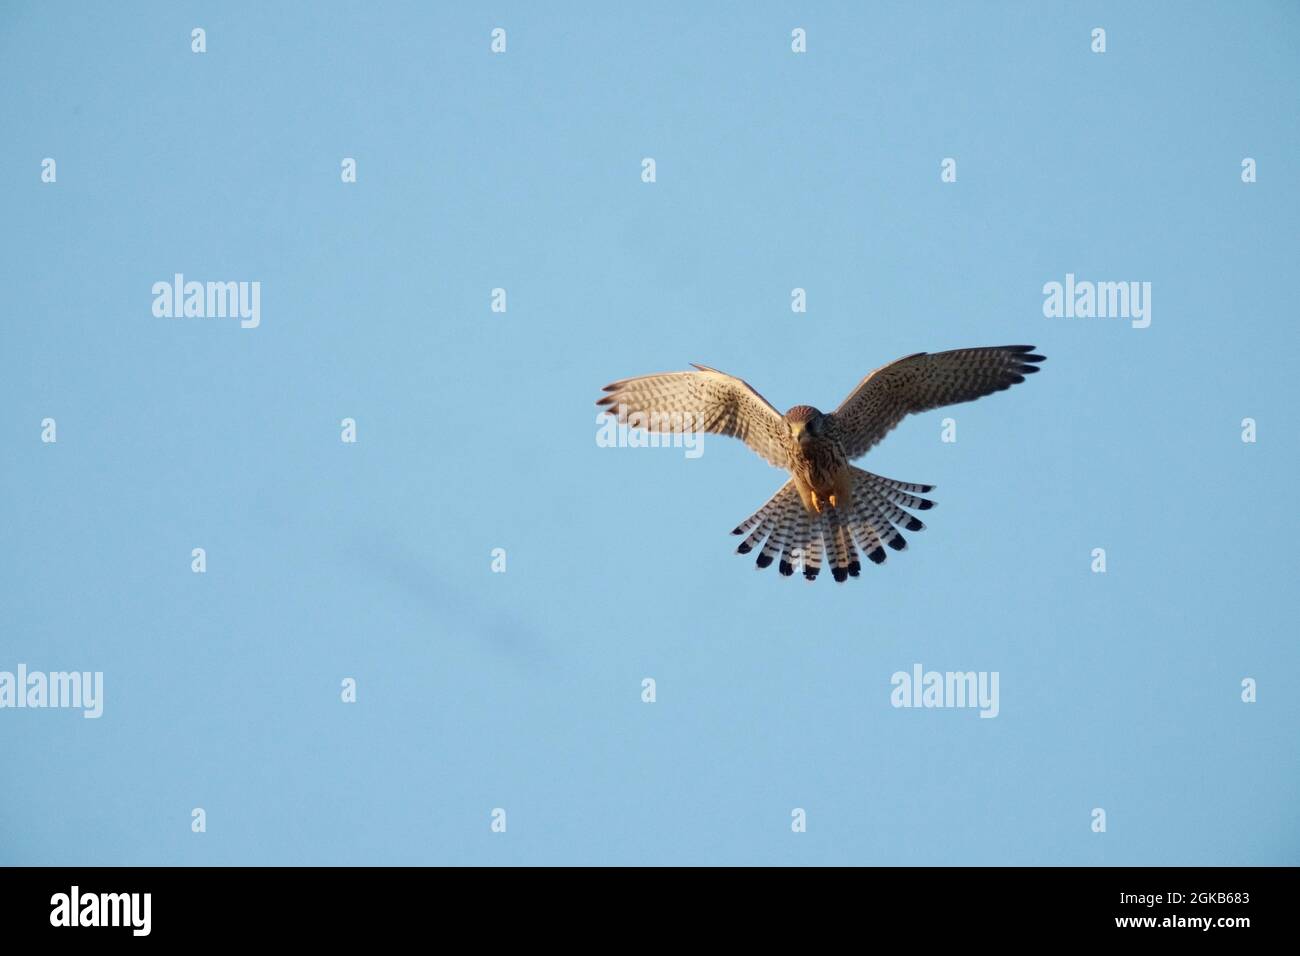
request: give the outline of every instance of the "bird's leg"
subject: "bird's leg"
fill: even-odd
[[[821,501],[816,490],[812,489],[810,493],[813,509],[817,513],[822,513],[822,506]],[[834,502],[833,497],[832,499],[832,505]]]
[[[832,492],[829,496],[829,501],[832,507],[838,509],[841,502],[848,504],[852,498],[852,480],[850,472],[846,469],[836,476]]]

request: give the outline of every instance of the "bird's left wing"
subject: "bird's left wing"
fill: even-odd
[[[606,395],[595,403],[623,423],[657,432],[705,432],[739,438],[775,467],[788,468],[788,428],[781,414],[755,390],[741,379],[704,366],[694,365],[695,371],[670,372],[622,380],[605,386]]]
[[[851,459],[861,456],[877,443],[908,414],[973,400],[1024,381],[1024,376],[1039,371],[1038,364],[1045,356],[1033,354],[1033,346],[1018,345],[962,349],[936,353],[919,353],[899,359],[870,373],[833,413],[847,457]]]

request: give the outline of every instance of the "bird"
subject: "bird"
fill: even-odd
[[[694,432],[736,437],[771,464],[789,472],[790,477],[765,504],[734,528],[731,534],[744,537],[736,550],[743,555],[757,550],[756,565],[761,570],[777,562],[780,574],[789,578],[798,568],[809,582],[816,579],[824,562],[829,564],[834,580],[841,583],[861,572],[860,552],[875,565],[886,562],[887,550],[902,551],[908,544],[903,532],[919,532],[926,527],[912,512],[932,509],[936,503],[927,496],[936,486],[889,479],[850,464],[873,448],[909,414],[971,401],[1023,382],[1046,358],[1028,344],[913,353],[882,366],[866,375],[832,413],[804,404],[792,406],[784,415],[744,380],[707,366],[691,363],[693,370],[662,373],[624,379],[605,386],[596,406],[622,424],[659,432]]]

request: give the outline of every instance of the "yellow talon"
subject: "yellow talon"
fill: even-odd
[[[829,496],[829,502],[832,508],[838,508],[838,502],[837,497],[834,493]]]
[[[821,513],[822,509],[820,500],[815,490],[811,492],[811,498],[814,510],[818,513]]]

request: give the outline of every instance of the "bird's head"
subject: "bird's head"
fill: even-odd
[[[819,410],[807,405],[797,405],[788,410],[784,416],[792,436],[801,443],[818,437],[822,434],[825,417]]]

